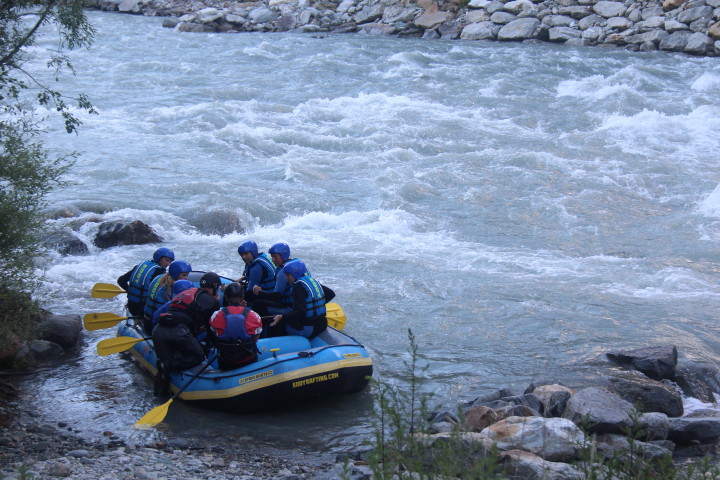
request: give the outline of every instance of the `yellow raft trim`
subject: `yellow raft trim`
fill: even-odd
[[[219,390],[184,392],[178,397],[184,400],[199,400],[232,398],[252,391],[305,377],[316,376],[347,368],[372,366],[372,359],[368,357],[339,360],[276,375],[272,374],[268,377],[253,381],[247,381],[234,388]],[[143,365],[146,369],[155,374],[157,370],[148,362],[144,358],[134,347],[131,352]],[[174,393],[180,389],[171,383],[170,387]],[[248,377],[240,377],[238,381],[243,380]]]

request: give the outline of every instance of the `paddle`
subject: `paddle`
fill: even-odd
[[[326,309],[326,316],[328,325],[338,330],[342,330],[346,324],[346,316],[343,311],[340,305],[336,303],[329,303],[325,305]]]
[[[166,416],[171,403],[195,380],[210,367],[216,357],[214,357],[210,360],[208,360],[207,364],[197,373],[179,390],[165,403],[159,406],[154,408],[147,413],[134,424],[134,428],[143,429],[151,428],[163,421]]]
[[[128,350],[141,341],[149,340],[149,338],[138,338],[126,336],[119,337],[102,340],[97,345],[97,351],[98,355],[103,356]]]
[[[123,320],[139,318],[134,316],[128,317],[121,317],[115,314],[108,312],[102,313],[89,313],[83,316],[83,324],[86,330],[98,330],[113,327]]]
[[[97,283],[92,287],[91,294],[91,298],[111,298],[117,295],[122,293],[126,293],[126,291],[118,286],[113,284],[105,283]]]

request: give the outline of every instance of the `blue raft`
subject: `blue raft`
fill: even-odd
[[[352,338],[329,326],[326,331],[311,340],[298,336],[290,336],[261,339],[257,343],[260,351],[258,361],[237,369],[225,371],[217,370],[216,364],[202,374],[180,394],[179,398],[197,405],[217,409],[240,411],[258,411],[293,405],[317,397],[358,392],[365,388],[372,374],[372,361],[364,347]],[[151,340],[143,340],[129,350],[134,358],[147,370],[154,375],[156,371],[157,359]],[[117,335],[138,338],[144,338],[141,332],[131,320],[120,322]],[[188,372],[170,374],[170,387],[173,392],[180,390],[194,376]]]

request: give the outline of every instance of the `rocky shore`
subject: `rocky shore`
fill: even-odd
[[[574,46],[591,46],[620,47],[636,51],[653,51],[658,50],[704,56],[720,56],[720,0],[643,0],[639,1],[573,0],[269,0],[244,1],[222,0],[92,0],[93,6],[104,10],[168,17],[162,25],[184,32],[272,32],[285,31],[313,33],[321,32],[340,33],[355,32],[373,35],[415,36],[430,39],[446,39],[537,42],[543,41]]]

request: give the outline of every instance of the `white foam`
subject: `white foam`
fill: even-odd
[[[720,184],[718,184],[712,192],[703,200],[699,203],[697,209],[700,214],[710,217],[720,217]]]

